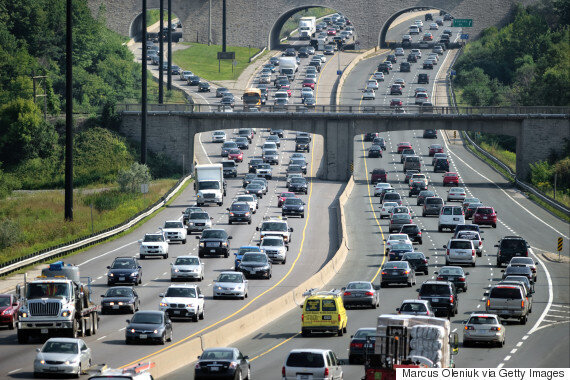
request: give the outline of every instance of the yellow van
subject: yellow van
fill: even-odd
[[[313,332],[334,332],[341,336],[347,331],[347,314],[340,293],[334,292],[319,292],[308,297],[302,306],[303,312],[301,317],[302,323],[302,336],[308,336]]]

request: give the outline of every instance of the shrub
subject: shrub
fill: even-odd
[[[105,191],[88,196],[84,198],[83,203],[86,206],[92,205],[98,212],[109,211],[113,210],[136,197],[133,193],[127,193],[115,190],[111,190],[109,191]]]
[[[3,172],[0,168],[0,200],[10,195],[12,191],[21,187],[21,183],[17,179],[16,177],[11,174]]]
[[[20,230],[18,226],[12,219],[7,218],[0,220],[0,250],[7,248],[20,241],[21,233],[20,235]]]
[[[133,163],[131,167],[127,169],[120,170],[117,177],[117,181],[119,185],[122,192],[129,192],[133,193],[139,191],[141,184],[149,183],[151,179],[149,168],[145,165],[137,163]]]
[[[539,161],[534,164],[530,163],[531,173],[531,183],[537,186],[545,186],[544,183],[550,183],[554,171],[552,166],[548,162],[544,161]]]

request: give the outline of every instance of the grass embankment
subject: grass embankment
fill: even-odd
[[[7,248],[0,250],[0,264],[5,262],[52,246],[68,242],[91,233],[91,219],[90,204],[94,204],[93,211],[93,230],[97,232],[121,223],[153,204],[169,190],[178,180],[172,179],[162,179],[151,182],[148,193],[144,195],[140,194],[127,194],[114,190],[91,194],[84,194],[78,191],[74,195],[74,222],[64,222],[64,193],[58,190],[14,195],[6,199],[0,201],[0,214],[3,219],[8,219],[15,222],[20,235],[17,242]]]
[[[173,62],[185,70],[190,70],[196,75],[209,81],[224,80],[232,80],[238,78],[242,71],[250,64],[249,58],[261,50],[257,48],[227,46],[227,52],[235,52],[235,56],[236,64],[233,68],[232,74],[232,60],[222,60],[220,63],[220,72],[219,69],[217,55],[222,49],[222,45],[210,45],[184,42],[182,43],[190,46],[188,49],[173,51]]]
[[[160,17],[160,13],[159,9],[151,9],[147,10],[147,17],[146,26],[148,27],[154,24],[159,21]],[[167,10],[163,10],[163,19],[166,26],[168,22],[168,14]],[[175,17],[173,14],[172,16],[173,20]]]
[[[313,16],[317,18],[317,19],[331,14],[337,13],[334,9],[322,7],[316,7],[314,8],[310,8],[304,11],[299,12],[295,14],[285,22],[280,32],[280,38],[284,38],[288,37],[290,33],[294,30],[298,28],[298,22],[301,17],[309,17]]]

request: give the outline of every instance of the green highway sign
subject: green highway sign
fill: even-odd
[[[472,27],[473,25],[473,19],[453,19],[452,26],[453,27]]]

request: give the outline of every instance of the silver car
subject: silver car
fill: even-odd
[[[72,374],[79,377],[83,371],[92,365],[92,356],[91,351],[82,339],[66,338],[50,338],[42,347],[37,349],[36,359],[34,361],[34,377],[39,377],[44,374]]]
[[[466,193],[464,188],[458,187],[454,187],[449,190],[447,197],[447,201],[458,201],[462,202],[464,201],[466,197]]]
[[[447,249],[445,263],[446,267],[452,263],[463,264],[467,264],[475,267],[476,259],[476,251],[472,240],[464,239],[451,239],[447,245],[442,246]]]
[[[190,214],[187,220],[187,230],[190,234],[194,232],[201,232],[206,229],[212,228],[212,218],[205,212],[202,211],[198,212],[194,212]]]
[[[202,263],[199,257],[195,256],[178,256],[175,261],[175,262],[171,264],[171,281],[173,282],[179,280],[197,280],[199,281],[204,279],[204,263]]]
[[[371,282],[365,281],[354,281],[349,283],[346,287],[341,289],[344,291],[342,296],[343,302],[346,308],[355,305],[364,305],[373,308],[377,308],[379,305],[379,294],[376,287]]]
[[[267,236],[262,239],[260,243],[260,247],[267,255],[273,262],[280,262],[285,265],[286,261],[286,254],[288,247],[281,236]]]
[[[221,272],[217,279],[213,282],[213,298],[217,299],[221,297],[237,297],[241,299],[247,298],[248,294],[248,282],[243,273],[231,271]]]
[[[537,279],[537,268],[538,262],[534,262],[533,258],[527,257],[513,257],[509,263],[508,265],[511,266],[526,266],[530,268],[532,272],[533,278],[533,282],[536,283]]]
[[[409,299],[408,300],[404,300],[399,308],[395,308],[398,314],[412,315],[435,316],[435,313],[431,307],[431,303],[427,300]]]
[[[471,315],[464,328],[463,339],[463,346],[466,347],[472,343],[481,342],[496,344],[499,348],[505,345],[505,328],[500,322],[496,314],[477,313],[471,314]]]

